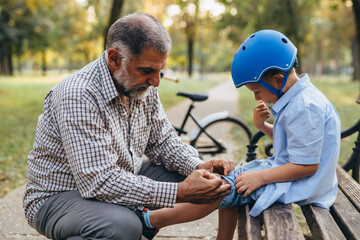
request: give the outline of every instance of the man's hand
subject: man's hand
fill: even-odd
[[[235,187],[237,191],[238,194],[243,193],[243,197],[245,198],[245,197],[249,196],[249,194],[261,187],[261,186],[265,184],[262,177],[261,173],[257,171],[250,171],[248,172],[244,172],[238,175],[235,181]]]
[[[215,160],[211,160],[206,162],[199,165],[197,169],[204,169],[210,172],[210,173],[214,173],[227,176],[230,172],[234,170],[234,162],[231,160],[223,160],[217,159]]]
[[[202,169],[193,171],[183,182],[178,183],[177,202],[188,202],[201,204],[204,203],[211,203],[227,195],[230,191],[230,184],[224,183],[221,178],[205,170]]]

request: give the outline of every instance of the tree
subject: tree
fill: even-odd
[[[121,11],[123,7],[124,1],[125,0],[113,0],[112,6],[110,14],[109,21],[107,25],[107,27],[105,27],[103,35],[104,39],[104,49],[106,49],[107,37],[108,31],[111,26],[121,15]]]
[[[291,40],[298,49],[298,58],[300,59],[300,63],[305,50],[303,48],[305,41],[306,34],[309,29],[309,19],[310,21],[314,9],[319,1],[307,0],[300,1],[294,0],[232,0],[234,1],[221,0],[226,7],[226,10],[222,16],[222,20],[218,22],[219,29],[228,28],[228,37],[237,45],[244,41],[247,36],[252,33],[262,29],[273,29],[281,32],[291,39]],[[301,64],[299,67],[300,71],[302,70]]]
[[[181,19],[184,26],[184,29],[186,37],[187,48],[188,70],[188,75],[191,76],[193,71],[194,46],[196,39],[199,15],[199,0],[178,0],[177,2],[181,9]]]
[[[6,1],[2,0],[0,6],[0,75],[13,75],[13,51],[21,53],[24,40],[33,30],[33,25],[31,21],[27,20],[32,17],[32,13],[25,2],[12,0]]]
[[[353,57],[354,65],[354,70],[353,79],[356,80],[356,79],[360,81],[360,0],[352,0],[354,13],[355,18],[356,34],[354,45]]]
[[[0,11],[0,74],[3,75],[13,75],[12,53],[12,47],[10,43],[11,43],[14,38],[14,35],[16,35],[16,33],[13,29],[13,23],[10,22],[10,14],[6,9],[2,8]]]

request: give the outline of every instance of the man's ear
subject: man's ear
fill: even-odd
[[[121,67],[122,57],[118,50],[113,48],[110,48],[108,51],[108,64],[113,68],[119,68]]]

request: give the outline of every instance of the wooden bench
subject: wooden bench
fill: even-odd
[[[351,155],[348,161],[341,167],[337,166],[338,188],[338,194],[335,202],[329,211],[325,209],[312,205],[301,206],[301,210],[306,219],[307,224],[312,234],[312,239],[325,239],[329,240],[348,239],[360,239],[360,194],[359,175],[360,153],[360,119],[355,125],[342,132],[342,138],[358,133],[357,139]],[[256,218],[249,216],[251,205],[245,205],[239,208],[238,221],[238,239],[262,239],[275,240],[292,239],[305,239],[298,220],[291,204],[286,205],[279,203],[275,203]],[[248,158],[251,160],[256,159],[256,155],[255,151],[257,141],[265,134],[258,132],[253,137],[248,146]],[[268,155],[272,146],[267,146],[266,151]],[[352,178],[346,171],[352,171]]]

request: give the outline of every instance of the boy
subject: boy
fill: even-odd
[[[234,83],[237,88],[244,85],[253,92],[256,100],[261,102],[254,108],[253,122],[257,128],[273,139],[273,156],[267,159],[253,161],[236,169],[227,176],[221,176],[225,181],[231,184],[231,193],[221,200],[213,204],[202,205],[182,204],[176,205],[174,209],[163,209],[150,212],[145,211],[143,215],[149,224],[159,228],[169,225],[186,221],[198,219],[219,208],[219,226],[218,239],[232,239],[233,234],[236,224],[237,211],[232,207],[247,203],[254,203],[249,215],[256,216],[275,202],[288,203],[296,203],[300,205],[312,204],[328,209],[335,201],[337,190],[336,168],[340,149],[340,137],[341,129],[339,117],[334,107],[318,89],[311,83],[307,74],[297,75],[294,68],[297,64],[296,54],[297,50],[288,38],[281,33],[273,30],[262,30],[250,36],[240,47],[234,57],[231,70]],[[271,111],[275,120],[273,126],[265,121],[270,117],[270,112],[264,102],[274,104]]]

